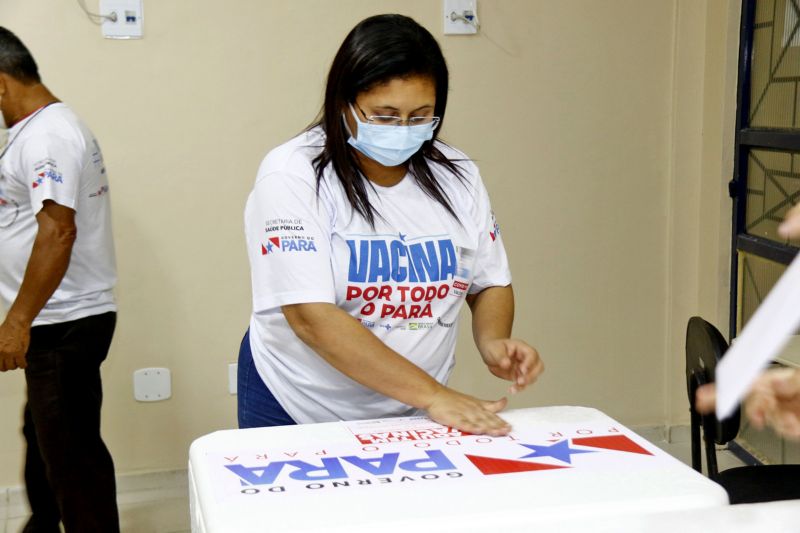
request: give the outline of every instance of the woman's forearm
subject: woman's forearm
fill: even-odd
[[[420,409],[428,409],[435,394],[444,387],[423,370],[387,346],[373,334],[360,325],[356,319],[334,305],[325,303],[310,303],[283,306],[282,310],[290,326],[297,336],[336,369],[361,384],[386,396]]]
[[[512,329],[514,316],[514,300],[513,291],[510,285],[505,287],[492,287],[485,289],[476,295],[467,298],[472,312],[472,322],[473,338],[480,352],[485,343],[492,340],[510,338]]]

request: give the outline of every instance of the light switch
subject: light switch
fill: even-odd
[[[101,25],[101,29],[104,37],[111,39],[141,39],[143,36],[143,0],[100,0],[100,14],[106,16]]]
[[[238,363],[228,363],[228,390],[229,394],[233,395],[237,395],[238,373]]]

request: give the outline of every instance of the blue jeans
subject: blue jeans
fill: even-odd
[[[237,389],[238,403],[238,418],[239,428],[243,429],[247,428],[295,425],[296,423],[282,407],[260,377],[254,363],[250,347],[249,334],[249,328],[244,337],[240,346],[238,361]]]

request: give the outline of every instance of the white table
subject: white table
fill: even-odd
[[[709,508],[655,513],[641,513],[628,516],[623,520],[606,517],[593,524],[592,533],[712,533],[797,533],[800,529],[800,500],[791,500],[752,504],[743,504]]]
[[[580,407],[546,407],[510,411],[502,414],[515,428],[510,436],[495,438],[463,434],[422,417],[319,424],[216,432],[197,439],[191,446],[189,464],[192,531],[200,533],[287,531],[429,531],[433,532],[528,531],[532,525],[558,525],[558,532],[592,530],[593,523],[613,524],[625,517],[726,506],[728,501],[723,489],[596,409]]]

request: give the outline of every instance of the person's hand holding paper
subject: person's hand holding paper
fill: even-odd
[[[793,207],[787,214],[783,223],[779,226],[778,231],[780,235],[788,239],[800,238],[800,204]]]
[[[701,412],[710,412],[716,408],[717,417],[722,419],[730,415],[746,393],[745,414],[758,427],[768,424],[781,434],[793,438],[800,438],[800,370],[790,369],[762,370],[777,354],[800,325],[800,255],[791,264],[760,307],[717,367],[716,385],[705,385],[697,390],[696,407]],[[786,238],[800,238],[800,204],[791,210],[779,228],[779,233]]]
[[[769,369],[758,376],[750,390],[744,405],[744,413],[757,429],[761,429],[768,425],[774,428],[777,433],[794,440],[800,440],[800,371],[790,368]],[[697,391],[696,404],[698,411],[705,413],[713,411],[715,407],[715,384],[701,386]]]

